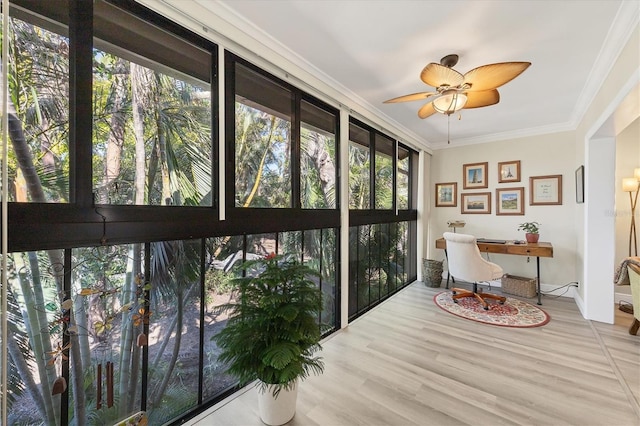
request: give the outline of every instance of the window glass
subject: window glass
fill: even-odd
[[[402,146],[398,146],[397,177],[397,208],[400,210],[405,210],[409,209],[409,193],[410,171],[409,167],[410,155],[410,151]]]
[[[376,150],[375,155],[375,208],[380,209],[389,210],[393,208],[393,202],[394,192],[393,179],[394,151],[395,141],[392,140],[379,134],[375,134],[375,146]]]
[[[149,424],[163,424],[195,407],[198,401],[200,346],[200,273],[201,245],[200,240],[177,240],[151,243],[150,279],[147,285],[149,289],[149,311],[145,320],[144,312],[133,313],[132,321],[135,328],[137,319],[144,326],[144,320],[149,322],[148,346],[149,350],[149,362],[147,404]]]
[[[9,202],[69,203],[69,43],[66,26],[50,18],[45,20],[27,10],[11,7],[8,30],[9,47],[8,62],[8,126],[9,140],[8,158]]]
[[[231,280],[237,276],[237,267],[242,264],[244,255],[243,248],[243,236],[228,236],[224,237],[207,238],[206,242],[205,267],[205,312],[203,360],[203,399],[207,400],[220,394],[237,384],[236,378],[228,373],[225,365],[218,361],[219,349],[213,339],[224,326],[228,317],[227,313],[220,310],[220,306],[233,301],[233,294],[234,288]]]
[[[69,343],[78,342],[78,335],[70,336],[68,332],[69,320],[69,310],[63,308],[61,294],[63,287],[62,250],[10,253],[7,260],[8,292],[8,327],[7,344],[9,349],[8,366],[8,390],[7,407],[11,417],[11,424],[59,424],[61,398],[59,393],[53,393],[53,387],[56,382],[60,385],[64,358],[69,356]],[[29,392],[29,388],[34,388],[36,393],[42,396],[38,400],[34,399]]]
[[[71,357],[71,369],[83,368],[85,380],[89,380],[92,385],[79,390],[72,381],[73,395],[81,396],[85,404],[85,409],[75,423],[84,424],[90,419],[99,419],[103,422],[110,422],[119,416],[123,417],[138,412],[140,405],[141,368],[143,347],[139,345],[148,334],[147,307],[145,302],[147,293],[143,265],[144,252],[142,244],[72,249],[72,297],[74,301],[73,315],[77,338],[83,362],[78,367]],[[73,405],[69,412],[80,412]]]
[[[272,81],[240,64],[236,63],[235,145],[235,207],[271,208],[292,208],[291,161],[291,113],[292,95],[290,91],[276,84]]]
[[[394,292],[407,285],[410,275],[415,277],[414,268],[409,260],[411,256],[409,244],[409,222],[397,222],[355,226],[349,228],[349,301],[348,316],[352,319],[386,298]]]
[[[211,191],[212,187],[211,53],[201,49],[105,2],[99,0],[95,5],[95,23],[93,86],[93,183],[96,200],[99,204],[173,205],[212,205]]]
[[[335,183],[336,173],[336,139],[335,135],[336,125],[336,116],[321,109],[303,100],[301,106],[301,156],[300,167],[301,207],[310,209],[327,208],[336,208],[336,187]]]
[[[370,176],[370,133],[366,130],[350,122],[349,133],[349,191],[349,209],[367,209],[371,208],[370,201],[371,181]]]

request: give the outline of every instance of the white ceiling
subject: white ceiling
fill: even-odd
[[[383,104],[383,100],[410,93],[432,90],[418,79],[422,68],[453,52],[461,57],[455,69],[462,73],[484,64],[513,61],[527,61],[533,63],[523,74],[500,88],[501,102],[495,106],[461,111],[460,121],[457,114],[450,117],[450,146],[574,129],[638,21],[640,0],[580,0],[558,1],[544,0],[496,1],[472,0],[271,0],[198,0],[202,6],[220,15],[221,9],[227,21],[274,50],[303,60],[303,66],[324,81],[349,94],[413,136],[435,149],[447,146],[447,117],[440,113],[423,120],[416,115],[422,101],[397,104]]]

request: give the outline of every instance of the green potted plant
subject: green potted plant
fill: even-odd
[[[519,225],[518,230],[521,231],[525,231],[525,235],[527,243],[537,243],[539,239],[539,232],[540,224],[537,222],[524,222]]]
[[[230,315],[225,328],[213,338],[221,350],[218,360],[227,364],[229,373],[236,377],[242,385],[258,379],[259,408],[262,421],[270,425],[279,425],[288,422],[295,414],[298,381],[307,378],[310,373],[319,374],[325,369],[322,359],[313,354],[322,348],[319,343],[321,336],[320,325],[317,320],[322,307],[322,296],[317,284],[311,278],[320,274],[308,267],[287,257],[272,254],[264,258],[246,262],[238,268],[245,271],[245,275],[231,280],[237,291],[236,300],[220,307]]]

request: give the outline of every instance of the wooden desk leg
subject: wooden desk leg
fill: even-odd
[[[538,300],[537,304],[542,306],[541,299],[540,280],[540,257],[538,256],[536,257],[537,261],[537,288]]]

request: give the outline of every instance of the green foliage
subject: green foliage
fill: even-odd
[[[274,384],[279,389],[291,387],[297,378],[304,379],[311,373],[318,374],[324,370],[322,359],[312,354],[321,349],[319,342],[321,335],[318,319],[322,306],[322,294],[311,277],[317,277],[318,273],[306,266],[282,256],[273,255],[262,259],[247,262],[241,266],[248,275],[231,280],[239,290],[238,301],[222,306],[231,315],[225,328],[213,338],[221,349],[219,361],[229,364],[228,372],[236,377],[243,385],[258,378],[263,385]]]
[[[527,222],[520,224],[517,230],[522,230],[526,232],[527,233],[538,234],[539,232],[540,223],[536,222]]]
[[[230,274],[226,273],[222,270],[215,269],[211,268],[205,272],[205,292],[207,299],[211,298],[212,294],[225,294],[230,292],[234,289]],[[206,301],[211,303],[211,300]]]

